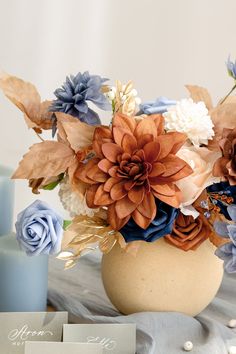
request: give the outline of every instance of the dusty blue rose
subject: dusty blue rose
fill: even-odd
[[[16,229],[16,236],[19,243],[21,247],[28,255],[32,256],[36,256],[42,254],[56,254],[60,251],[61,247],[61,243],[63,234],[63,218],[52,209],[47,203],[37,200],[25,209],[20,213],[18,214],[17,221],[15,225]]]
[[[229,56],[227,63],[226,61],[226,65],[227,67],[228,73],[232,78],[236,80],[236,61],[234,62],[231,61]]]
[[[103,83],[108,80],[97,75],[90,75],[88,71],[87,71],[83,73],[79,73],[75,76],[70,76],[66,78],[66,82],[63,84],[61,88],[56,89],[54,93],[57,99],[53,101],[50,111],[57,112],[63,112],[71,115],[90,125],[96,125],[101,123],[98,114],[89,107],[87,102],[89,101],[93,103],[101,109],[106,110],[111,110],[111,106],[104,94],[100,91]]]
[[[140,105],[140,110],[139,114],[145,114],[149,115],[154,114],[161,114],[166,112],[169,106],[177,105],[175,100],[170,100],[167,98],[162,96],[152,101],[148,101]]]
[[[122,228],[119,231],[123,236],[127,242],[136,241],[140,240],[148,242],[152,242],[168,234],[172,231],[174,221],[178,214],[178,209],[172,207],[161,201],[157,199],[156,200],[157,211],[156,216],[147,229],[143,229],[136,224],[133,219],[130,219],[128,223]]]
[[[227,208],[228,209],[228,213],[230,217],[235,223],[235,224],[229,224],[225,222],[216,222],[214,226],[216,233],[222,237],[229,239],[229,242],[219,247],[216,251],[216,255],[223,260],[224,260],[224,266],[225,270],[229,273],[233,273],[236,272],[236,209],[236,205],[232,205]]]

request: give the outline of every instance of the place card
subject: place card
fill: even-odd
[[[49,341],[53,342],[62,340],[62,336],[63,324],[68,323],[68,312],[22,312],[14,313],[16,312],[7,313],[2,312],[0,315],[0,354],[24,354],[25,341]]]
[[[136,324],[70,324],[66,324],[63,328],[63,342],[75,342],[98,343],[103,345],[104,354],[135,354],[136,348]]]
[[[25,350],[24,354],[102,354],[103,350],[102,345],[98,344],[76,343],[65,343],[45,342],[26,342],[25,345]]]

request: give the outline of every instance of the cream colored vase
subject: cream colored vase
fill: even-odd
[[[194,316],[201,312],[213,299],[221,283],[223,274],[223,268],[222,261],[214,255],[215,247],[208,241],[204,242],[196,251],[191,251],[185,252],[170,245],[161,239],[153,243],[142,242],[136,257],[126,253],[117,245],[113,248],[111,252],[103,256],[102,263],[102,276],[105,289],[108,296],[115,307],[124,314],[147,311],[175,311],[184,313],[188,315]]]

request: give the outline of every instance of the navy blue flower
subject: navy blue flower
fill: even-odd
[[[156,199],[157,212],[155,219],[151,223],[147,229],[143,229],[136,224],[132,218],[128,222],[124,227],[119,230],[119,231],[123,236],[126,242],[136,241],[140,240],[148,242],[152,242],[168,234],[172,231],[174,221],[178,214],[179,210],[168,205],[160,200]]]
[[[76,76],[70,76],[66,78],[66,82],[63,84],[61,88],[56,89],[54,93],[57,99],[53,101],[50,111],[57,112],[63,112],[71,115],[79,119],[83,122],[87,123],[91,125],[96,125],[101,123],[98,114],[89,107],[87,101],[92,101],[98,108],[105,110],[111,110],[111,106],[104,94],[102,93],[101,88],[103,83],[108,80],[97,75],[90,75],[88,71],[83,73],[83,74],[79,72]]]
[[[231,61],[229,56],[227,63],[226,61],[226,65],[227,67],[228,73],[232,78],[236,80],[236,61],[234,62]]]
[[[170,100],[167,98],[162,96],[152,101],[148,101],[140,105],[140,110],[139,114],[145,114],[149,115],[154,114],[161,114],[166,112],[169,106],[177,105],[175,100]]]
[[[214,226],[215,230],[217,234],[229,240],[230,241],[226,243],[218,248],[215,252],[217,256],[223,260],[224,260],[224,266],[225,270],[229,273],[235,273],[236,271],[236,205],[232,205],[227,208],[231,219],[232,220],[234,221],[234,224],[229,224],[225,222],[216,222]]]
[[[231,218],[228,212],[228,208],[227,210],[228,205],[223,201],[219,199],[214,199],[214,193],[218,194],[220,196],[224,196],[230,197],[233,199],[233,203],[236,204],[236,185],[234,186],[230,185],[227,181],[225,182],[215,183],[207,188],[208,193],[211,193],[211,196],[214,200],[216,204],[220,209],[220,211],[227,219],[231,220]]]

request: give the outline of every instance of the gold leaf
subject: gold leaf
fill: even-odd
[[[203,101],[208,109],[209,110],[213,108],[212,100],[210,95],[207,89],[196,85],[188,85],[184,86],[186,87],[190,94],[190,95],[194,102],[196,102]]]
[[[72,252],[66,251],[62,251],[57,257],[58,259],[63,260],[70,260],[72,258],[73,260],[74,254]]]
[[[12,178],[19,179],[26,179],[47,177],[56,176],[60,174],[65,172],[72,163],[75,157],[74,151],[66,145],[59,142],[53,141],[46,141],[39,143],[32,146],[27,154],[25,154]]]
[[[41,99],[39,94],[37,90],[33,84],[26,82],[19,78],[5,74],[0,76],[0,87],[3,91],[7,98],[13,103],[24,113],[24,117],[27,124],[29,128],[39,129],[51,129],[52,125],[52,121],[51,119],[52,113],[47,111],[50,105],[51,105],[51,101],[45,101],[41,103]]]

